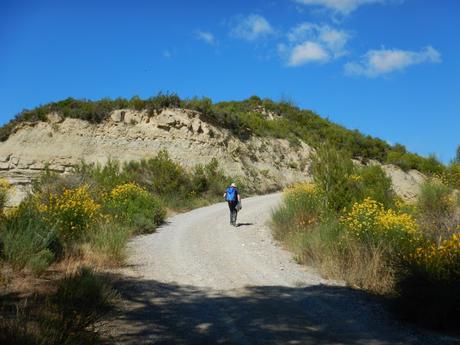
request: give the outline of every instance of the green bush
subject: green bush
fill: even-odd
[[[142,233],[154,231],[158,225],[162,223],[166,215],[166,211],[158,198],[133,183],[127,183],[116,187],[111,191],[105,203],[105,207],[107,212],[113,215],[115,219],[134,228],[136,232]]]
[[[16,211],[3,221],[0,236],[2,244],[2,255],[5,260],[10,263],[17,269],[29,268],[37,275],[44,271],[60,252],[60,245],[57,239],[56,232],[43,218],[33,202],[29,200],[22,203]]]
[[[326,208],[340,212],[345,209],[350,208],[353,203],[361,201],[369,197],[389,207],[394,205],[395,197],[392,187],[391,179],[386,175],[380,166],[370,166],[358,167],[354,165],[349,154],[345,152],[336,150],[333,146],[327,145],[318,149],[312,163],[312,172],[315,183],[324,194],[325,198]]]
[[[186,171],[182,166],[174,162],[166,151],[161,151],[154,157],[146,160],[136,161],[132,161],[125,164],[124,171],[131,176],[134,182],[147,189],[153,193],[161,195],[182,194],[190,188],[190,181]]]
[[[273,212],[272,219],[275,231],[274,234],[277,239],[282,239],[293,233],[304,230],[313,225],[320,223],[328,214],[328,210],[324,208],[324,196],[319,189],[312,184],[308,183],[300,183],[288,188],[284,193],[283,204]]]
[[[213,158],[210,163],[204,165],[204,166],[200,164],[196,165],[192,172],[191,177],[191,190],[196,194],[208,194],[216,196],[216,195],[220,196],[225,188],[227,187],[230,182],[230,180],[219,167],[217,159]]]
[[[92,229],[87,238],[90,248],[89,259],[90,259],[99,264],[113,266],[123,263],[126,253],[125,254],[126,245],[133,232],[131,227],[112,221],[107,222],[102,222]]]
[[[421,186],[419,195],[416,203],[417,217],[421,229],[426,237],[438,243],[449,236],[456,228],[460,226],[460,217],[457,211],[459,204],[458,196],[452,190],[452,189],[441,182],[436,180],[426,180]]]
[[[350,158],[350,155],[345,152],[338,151],[331,146],[323,146],[317,150],[317,154],[313,157],[312,170],[314,181],[318,188],[324,193],[325,199],[325,208],[339,212],[351,205],[356,199],[354,184],[352,177],[355,173],[355,168]]]
[[[90,164],[82,162],[75,167],[75,171],[73,175],[82,183],[86,183],[93,191],[96,195],[110,190],[121,184],[129,182],[130,178],[118,161],[109,159],[104,165],[98,164]]]
[[[354,188],[356,191],[356,200],[361,201],[368,197],[382,204],[387,208],[394,207],[395,203],[395,193],[393,192],[391,179],[388,177],[380,166],[376,165],[374,166],[367,166],[357,169],[357,173],[354,177],[355,179],[354,184]]]

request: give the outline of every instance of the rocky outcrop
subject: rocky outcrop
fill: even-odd
[[[382,167],[386,174],[391,178],[394,190],[398,196],[405,200],[410,201],[414,200],[418,196],[420,189],[420,185],[426,180],[426,176],[416,170],[410,170],[406,172],[394,165],[383,165]]]
[[[99,124],[91,124],[83,120],[67,118],[63,119],[56,114],[49,114],[47,122],[23,123],[17,127],[8,140],[0,144],[0,177],[7,178],[17,189],[28,184],[23,181],[30,181],[46,168],[62,174],[71,172],[73,167],[81,161],[104,164],[110,159],[126,161],[152,157],[162,150],[167,150],[172,159],[188,167],[208,163],[215,157],[229,176],[242,176],[262,190],[273,190],[296,181],[308,179],[311,148],[302,142],[299,146],[293,146],[286,140],[282,139],[254,137],[245,141],[238,139],[228,131],[201,121],[196,111],[180,109],[165,109],[151,117],[144,111],[135,111],[127,109],[114,111],[106,122]]]
[[[56,113],[48,114],[46,122],[22,123],[17,127],[7,141],[0,143],[0,178],[7,178],[14,186],[10,204],[16,204],[30,189],[30,183],[46,168],[52,171],[63,174],[71,172],[74,166],[82,161],[104,164],[110,159],[122,161],[122,162],[152,157],[162,150],[167,150],[171,158],[185,166],[192,167],[198,164],[206,164],[216,157],[227,175],[243,177],[262,191],[274,190],[297,181],[311,179],[309,168],[313,149],[303,142],[296,146],[283,139],[253,137],[247,140],[241,140],[225,129],[219,128],[200,120],[199,112],[183,109],[165,109],[152,115],[144,111],[126,109],[113,111],[107,121],[100,124],[92,124],[79,119],[63,118]],[[382,167],[392,179],[396,193],[406,199],[412,199],[417,195],[419,183],[423,180],[423,175],[415,171],[405,172],[395,166],[390,165]],[[270,113],[262,114],[271,118],[278,115]]]

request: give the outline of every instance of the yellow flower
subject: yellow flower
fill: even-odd
[[[415,234],[417,230],[417,224],[411,215],[397,212],[391,209],[386,210],[382,204],[370,198],[367,198],[359,203],[355,203],[347,214],[341,217],[341,221],[348,229],[352,233],[359,237],[370,235],[376,235],[398,231],[399,232],[410,234]]]
[[[0,178],[0,189],[7,190],[11,188],[11,185],[7,180],[2,178],[1,180]]]

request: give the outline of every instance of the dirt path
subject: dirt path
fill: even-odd
[[[400,325],[386,314],[379,301],[368,295],[350,289],[339,283],[324,280],[313,271],[295,263],[290,254],[275,244],[266,224],[273,208],[280,202],[280,193],[244,199],[237,229],[228,225],[228,207],[223,203],[175,216],[155,234],[135,238],[129,245],[130,255],[128,267],[122,271],[120,286],[123,302],[122,310],[108,325],[112,343],[120,344],[451,344],[460,344],[455,340],[422,332],[410,327]]]

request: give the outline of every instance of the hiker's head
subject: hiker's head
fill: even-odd
[[[237,187],[235,183],[231,183],[231,187],[237,188],[235,187]]]

